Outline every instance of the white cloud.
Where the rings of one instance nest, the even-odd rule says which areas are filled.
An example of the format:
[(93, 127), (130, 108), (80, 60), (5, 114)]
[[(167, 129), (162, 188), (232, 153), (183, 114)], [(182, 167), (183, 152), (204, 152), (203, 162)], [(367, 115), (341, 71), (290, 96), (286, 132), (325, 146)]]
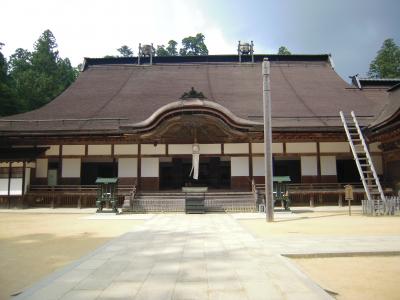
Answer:
[(176, 0), (167, 1), (163, 0), (144, 1), (114, 0), (84, 1), (72, 0), (68, 1), (40, 0), (33, 1), (25, 0), (16, 1), (7, 0), (1, 5), (8, 13), (3, 15), (0, 21), (0, 37), (6, 45), (3, 49), (6, 56), (11, 55), (17, 47), (32, 49), (34, 42), (45, 29), (51, 29), (58, 41), (60, 56), (69, 57), (74, 65), (80, 63), (84, 57), (101, 57), (105, 55), (117, 54), (116, 49), (123, 44), (130, 46), (136, 54), (138, 43), (166, 44), (171, 38), (179, 42), (184, 37), (201, 32), (205, 35), (210, 54), (216, 54), (235, 53), (236, 41), (227, 40), (222, 29), (218, 24), (208, 18), (206, 13), (201, 8), (198, 2), (193, 0), (188, 1)]

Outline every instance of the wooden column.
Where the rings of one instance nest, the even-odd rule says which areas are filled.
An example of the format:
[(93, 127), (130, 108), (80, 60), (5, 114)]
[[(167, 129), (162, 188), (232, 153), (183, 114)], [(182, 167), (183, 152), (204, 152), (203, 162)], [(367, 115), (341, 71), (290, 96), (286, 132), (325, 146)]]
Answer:
[(12, 171), (12, 164), (13, 163), (9, 162), (8, 179), (8, 191), (7, 196), (8, 194), (8, 207), (9, 209), (11, 205), (10, 204), (11, 199), (10, 198), (11, 181)]
[(138, 146), (138, 153), (137, 160), (138, 158), (137, 165), (137, 187), (140, 191), (141, 185), (141, 144), (139, 141)]
[(319, 142), (315, 143), (317, 144), (317, 182), (320, 183), (321, 183), (322, 179), (321, 181), (321, 163), (320, 150), (320, 146)]
[(60, 145), (59, 148), (58, 166), (57, 173), (57, 185), (60, 185), (62, 182), (62, 145)]
[(22, 192), (21, 196), (24, 197), (25, 193), (25, 175), (26, 169), (25, 171), (26, 166), (26, 162), (25, 160), (22, 164)]
[(10, 196), (11, 183), (12, 169), (12, 162), (9, 162), (8, 169), (8, 190), (7, 195)]
[(251, 182), (253, 179), (253, 161), (252, 157), (253, 159), (252, 152), (252, 144), (253, 143), (249, 142), (249, 177)]

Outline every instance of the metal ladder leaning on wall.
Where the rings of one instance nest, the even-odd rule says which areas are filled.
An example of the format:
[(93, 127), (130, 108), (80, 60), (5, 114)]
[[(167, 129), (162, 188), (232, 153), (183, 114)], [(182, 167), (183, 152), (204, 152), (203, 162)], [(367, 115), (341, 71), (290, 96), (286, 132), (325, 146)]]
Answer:
[(380, 200), (384, 201), (385, 197), (378, 177), (375, 169), (369, 152), (364, 138), (355, 115), (353, 111), (351, 111), (351, 116), (345, 116), (341, 110), (340, 115), (347, 137), (349, 143), (356, 163), (365, 192), (369, 201), (374, 200)]

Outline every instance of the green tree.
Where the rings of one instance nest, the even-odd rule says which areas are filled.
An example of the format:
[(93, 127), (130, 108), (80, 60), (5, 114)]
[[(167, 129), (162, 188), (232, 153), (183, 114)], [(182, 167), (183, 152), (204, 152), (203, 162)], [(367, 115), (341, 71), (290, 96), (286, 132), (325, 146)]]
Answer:
[(77, 69), (72, 67), (69, 59), (62, 59), (58, 54), (56, 39), (50, 30), (45, 30), (34, 45), (34, 51), (32, 52), (19, 48), (10, 58), (10, 75), (13, 81), (14, 89), (17, 99), (23, 104), (22, 111), (35, 109), (49, 102), (67, 88), (76, 78), (79, 73)]
[(158, 45), (156, 51), (156, 55), (159, 56), (176, 56), (178, 55), (177, 46), (178, 43), (176, 41), (172, 40), (171, 39), (168, 43), (168, 46), (166, 47), (163, 45)]
[(202, 33), (198, 33), (195, 37), (191, 36), (187, 37), (182, 40), (182, 46), (183, 46), (180, 50), (180, 56), (185, 56), (208, 55), (208, 51), (207, 47), (204, 42), (205, 38), (205, 37)]
[(293, 54), (286, 48), (288, 47), (282, 46), (278, 49), (278, 53), (276, 54), (281, 55), (289, 55)]
[(174, 40), (170, 40), (168, 43), (168, 45), (166, 49), (169, 55), (172, 56), (176, 56), (178, 55), (177, 46), (178, 43)]
[(169, 54), (167, 50), (166, 50), (164, 45), (157, 45), (156, 54), (158, 56), (169, 56)]
[(369, 77), (374, 78), (400, 78), (400, 47), (396, 45), (393, 39), (386, 39), (383, 43), (382, 47), (377, 53), (376, 58), (371, 62), (368, 74)]
[(126, 45), (124, 45), (117, 49), (117, 50), (121, 55), (123, 57), (131, 57), (133, 56), (133, 52), (131, 48), (130, 48)]
[(14, 93), (11, 79), (8, 73), (8, 66), (7, 61), (1, 51), (4, 44), (0, 42), (0, 116), (4, 116), (13, 114), (18, 113), (20, 109), (20, 105), (17, 100)]

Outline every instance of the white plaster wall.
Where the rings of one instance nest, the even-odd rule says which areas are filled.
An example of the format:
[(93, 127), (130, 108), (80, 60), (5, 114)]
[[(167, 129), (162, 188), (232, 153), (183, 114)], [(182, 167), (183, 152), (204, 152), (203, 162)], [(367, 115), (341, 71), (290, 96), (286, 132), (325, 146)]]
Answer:
[(289, 153), (316, 153), (317, 151), (317, 147), (316, 143), (286, 143), (286, 152)]
[(168, 145), (168, 153), (171, 154), (192, 154), (192, 144), (172, 144)]
[(8, 195), (8, 178), (0, 178), (0, 195)]
[(224, 144), (224, 153), (227, 154), (245, 154), (249, 153), (249, 144), (247, 143), (228, 143)]
[(166, 145), (164, 144), (157, 144), (157, 146), (155, 146), (152, 144), (142, 144), (141, 147), (141, 155), (165, 155), (166, 153)]
[(77, 155), (82, 156), (80, 155), (85, 155), (85, 145), (63, 145), (62, 148), (62, 154), (63, 156), (68, 155)]
[(247, 157), (231, 157), (231, 176), (249, 176), (249, 158)]
[(111, 155), (111, 145), (88, 145), (88, 155)]
[(317, 171), (317, 156), (301, 156), (301, 175), (304, 176), (315, 176), (318, 174)]
[(320, 145), (320, 153), (346, 153), (350, 151), (350, 147), (348, 143), (346, 142), (321, 142)]
[(117, 155), (134, 155), (138, 154), (138, 145), (136, 144), (116, 144), (118, 145), (114, 145), (114, 154)]
[(378, 175), (382, 175), (383, 173), (383, 165), (382, 156), (380, 155), (371, 155), (371, 156), (373, 163), (373, 164)]
[(14, 168), (17, 167), (23, 167), (23, 163), (21, 162), (14, 162), (10, 165)]
[(122, 178), (125, 177), (137, 177), (137, 158), (119, 158), (118, 161), (118, 177)]
[(9, 163), (0, 163), (0, 167), (1, 167), (4, 168), (2, 167), (8, 168), (9, 167)]
[(380, 150), (379, 147), (381, 144), (380, 142), (377, 142), (369, 144), (369, 151), (372, 152), (382, 152), (381, 148)]
[(59, 153), (60, 147), (59, 145), (46, 145), (42, 147), (50, 147), (47, 151), (46, 149), (45, 155), (49, 156), (53, 156), (57, 155), (58, 157)]
[(200, 154), (221, 154), (221, 144), (201, 144), (199, 145), (200, 149)]
[(11, 178), (10, 191), (10, 195), (22, 195), (22, 178)]
[[(264, 143), (252, 143), (252, 153), (255, 154), (264, 154)], [(283, 153), (283, 143), (272, 143), (272, 153)]]
[(253, 157), (253, 176), (265, 176), (265, 168), (264, 157)]
[(48, 166), (48, 159), (37, 159), (36, 162), (36, 177), (39, 178), (47, 178)]
[(80, 177), (81, 173), (81, 159), (77, 158), (65, 158), (63, 159), (62, 160), (62, 177), (65, 178), (76, 178)]
[(159, 177), (159, 159), (157, 158), (142, 158), (141, 163), (141, 177)]
[(337, 175), (336, 161), (336, 157), (334, 156), (322, 156), (320, 157), (321, 161), (321, 175)]

